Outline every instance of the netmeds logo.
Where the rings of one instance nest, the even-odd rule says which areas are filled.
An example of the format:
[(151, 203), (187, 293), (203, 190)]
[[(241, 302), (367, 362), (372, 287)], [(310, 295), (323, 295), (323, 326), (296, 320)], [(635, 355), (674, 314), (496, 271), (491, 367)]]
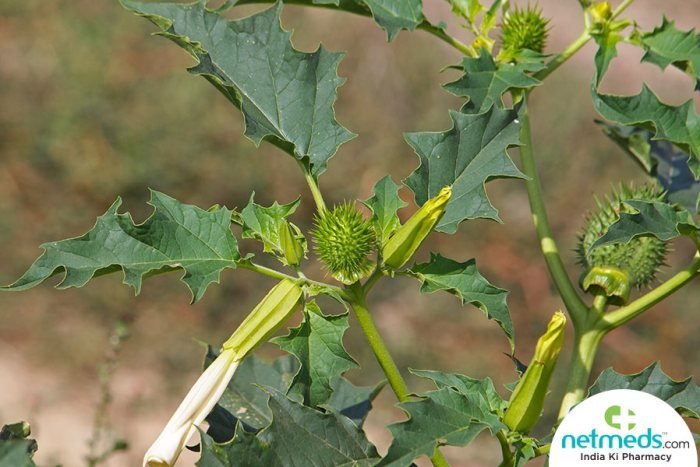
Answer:
[[(654, 431), (650, 426), (644, 432), (637, 434), (599, 433), (595, 427), (589, 433), (565, 434), (562, 438), (561, 447), (575, 449), (618, 449), (627, 448), (660, 449), (663, 445), (662, 439), (663, 435)], [(608, 426), (620, 431), (632, 431), (637, 425), (637, 418), (634, 410), (617, 405), (611, 405), (605, 410), (602, 418)]]
[(663, 445), (663, 434), (654, 432), (651, 427), (641, 434), (630, 434), (624, 435), (612, 433), (606, 433), (600, 434), (594, 427), (589, 433), (575, 435), (571, 434), (567, 434), (562, 437), (561, 448), (580, 449), (621, 449), (625, 448), (630, 449), (634, 448), (649, 449), (660, 449)]
[(682, 418), (669, 404), (650, 394), (633, 390), (610, 390), (592, 396), (577, 405), (564, 419), (555, 434), (551, 445), (549, 466), (554, 467), (595, 467), (599, 465), (622, 467), (638, 465), (646, 467), (656, 466), (673, 467), (698, 467), (698, 457), (690, 430)]

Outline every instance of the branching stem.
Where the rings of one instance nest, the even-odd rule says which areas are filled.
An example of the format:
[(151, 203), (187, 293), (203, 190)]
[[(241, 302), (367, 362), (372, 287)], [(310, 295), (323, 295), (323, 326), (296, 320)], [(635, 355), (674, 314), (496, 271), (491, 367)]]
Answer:
[(693, 279), (700, 274), (700, 250), (695, 255), (689, 266), (679, 272), (657, 287), (646, 294), (625, 306), (620, 308), (605, 315), (602, 319), (602, 323), (608, 329), (614, 329), (626, 323), (647, 310), (654, 305), (684, 286)]
[[(592, 37), (588, 26), (575, 40), (560, 53), (547, 63), (547, 66), (539, 72), (533, 76), (539, 80), (543, 80), (567, 61), (574, 55), (584, 46), (585, 46)], [(615, 9), (612, 13), (611, 20), (615, 19), (631, 5), (635, 0), (624, 0)]]

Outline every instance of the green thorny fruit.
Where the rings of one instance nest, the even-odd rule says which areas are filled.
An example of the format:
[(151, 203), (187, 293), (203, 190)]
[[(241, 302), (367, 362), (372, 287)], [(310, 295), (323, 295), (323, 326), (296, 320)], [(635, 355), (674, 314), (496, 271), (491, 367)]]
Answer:
[(452, 193), (451, 187), (446, 186), (434, 197), (426, 201), (420, 209), (415, 213), (396, 231), (383, 248), (382, 254), (385, 265), (395, 269), (402, 267), (414, 254), (421, 244), (433, 230), (444, 213)]
[(501, 46), (500, 59), (504, 61), (513, 61), (517, 59), (523, 51), (528, 50), (538, 53), (542, 53), (545, 47), (549, 29), (549, 19), (542, 17), (542, 11), (537, 7), (528, 6), (524, 9), (516, 8), (505, 13), (501, 27)]
[(324, 211), (315, 218), (315, 227), (312, 233), (314, 240), (315, 249), (319, 257), (334, 278), (347, 285), (352, 284), (370, 274), (373, 266), (368, 257), (376, 245), (376, 241), (374, 229), (371, 223), (363, 218), (362, 214), (358, 211), (355, 203), (345, 203), (326, 211)]
[(503, 421), (511, 430), (526, 434), (533, 428), (541, 416), (545, 398), (555, 365), (563, 344), (566, 318), (563, 312), (559, 311), (554, 314), (549, 323), (545, 334), (540, 337), (536, 345), (535, 353), (528, 367), (515, 388), (511, 396), (508, 408), (504, 414)]
[[(622, 185), (603, 201), (596, 199), (599, 212), (589, 213), (583, 230), (580, 234), (577, 248), (578, 260), (586, 269), (583, 280), (585, 290), (593, 284), (608, 291), (610, 280), (597, 281), (592, 278), (613, 275), (617, 277), (622, 273), (633, 287), (641, 288), (653, 281), (658, 270), (663, 265), (667, 250), (666, 243), (653, 236), (636, 237), (627, 243), (608, 244), (590, 249), (597, 239), (606, 233), (609, 227), (619, 219), (621, 212), (634, 212), (622, 201), (627, 200), (658, 201), (663, 200), (664, 192), (656, 185), (629, 186)], [(623, 295), (619, 297), (623, 303), (628, 298)], [(607, 294), (617, 296), (614, 292)], [(619, 283), (619, 279), (613, 282)]]

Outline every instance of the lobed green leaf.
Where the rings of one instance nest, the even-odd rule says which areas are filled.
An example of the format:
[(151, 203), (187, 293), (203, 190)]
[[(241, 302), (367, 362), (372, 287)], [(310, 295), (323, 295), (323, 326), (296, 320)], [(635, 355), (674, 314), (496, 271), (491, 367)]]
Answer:
[(444, 257), (439, 254), (431, 253), (430, 262), (414, 265), (406, 272), (422, 282), (421, 293), (432, 293), (439, 290), (444, 290), (458, 297), (463, 304), (470, 303), (480, 308), (488, 318), (496, 321), (505, 333), (512, 349), (514, 345), (513, 339), (514, 333), (512, 322), (507, 304), (507, 291), (491, 285), (478, 271), (474, 259), (461, 263)]
[(425, 20), (422, 7), (422, 0), (359, 0), (369, 7), (375, 20), (379, 26), (387, 32), (388, 40), (391, 42), (402, 29), (413, 31)]
[(207, 211), (191, 205), (184, 204), (160, 192), (151, 191), (150, 205), (154, 207), (154, 213), (143, 224), (134, 224), (130, 213), (118, 214), (122, 199), (117, 199), (104, 215), (99, 217), (94, 227), (84, 236), (40, 245), (45, 251), (17, 281), (0, 289), (8, 291), (18, 291), (34, 287), (53, 275), (65, 272), (64, 279), (57, 285), (59, 289), (84, 286), (93, 277), (122, 270), (125, 284), (133, 287), (138, 295), (144, 277), (178, 269), (185, 270), (181, 279), (192, 292), (192, 302), (199, 300), (212, 282), (219, 282), (220, 271), (227, 268), (235, 269), (240, 257), (236, 240), (230, 228), (231, 211), (225, 208)]
[(664, 17), (661, 25), (657, 27), (652, 31), (641, 35), (640, 43), (645, 51), (642, 61), (655, 64), (662, 69), (672, 65), (687, 73), (695, 82), (695, 89), (700, 91), (700, 36), (694, 28), (688, 31), (682, 31), (677, 29), (674, 22)]
[(414, 193), (419, 206), (438, 194), (443, 187), (452, 185), (452, 194), (442, 218), (437, 225), (436, 230), (447, 233), (455, 233), (459, 223), (466, 219), (483, 218), (499, 220), (496, 209), (491, 205), (485, 190), (485, 184), (494, 178), (525, 178), (506, 153), (506, 149), (520, 144), (520, 126), (517, 110), (506, 110), (493, 107), (480, 114), (451, 113), (453, 128), (444, 132), (407, 133), (404, 137), (420, 158), (421, 164), (404, 182)]
[(341, 375), (347, 370), (358, 366), (354, 359), (346, 352), (342, 342), (344, 333), (348, 326), (348, 313), (332, 316), (323, 315), (316, 302), (308, 302), (304, 311), (304, 320), (299, 327), (291, 329), (288, 335), (276, 338), (271, 341), (296, 357), (301, 362), (301, 368), (294, 378), (290, 392), (303, 395), (304, 404), (314, 407), (327, 403), (333, 391), (331, 385), (332, 380)]
[(631, 389), (646, 392), (663, 400), (673, 407), (678, 413), (685, 417), (700, 418), (700, 387), (690, 378), (680, 381), (675, 381), (663, 372), (659, 362), (655, 362), (638, 373), (629, 375), (620, 374), (611, 368), (605, 369), (600, 376), (589, 390), (589, 397), (608, 390), (617, 389)]
[[(240, 221), (242, 224), (242, 237), (260, 240), (263, 244), (263, 251), (276, 254), (280, 260), (284, 261), (284, 248), (281, 242), (281, 225), (289, 216), (295, 212), (299, 205), (301, 200), (300, 198), (288, 204), (279, 204), (275, 202), (269, 207), (264, 207), (255, 203), (252, 195), (249, 204), (240, 212)], [(296, 229), (296, 236), (301, 242), (306, 252), (307, 250), (306, 242), (303, 235)]]
[(668, 241), (683, 235), (688, 235), (697, 231), (700, 227), (696, 224), (688, 211), (680, 209), (666, 203), (655, 201), (625, 200), (624, 203), (635, 209), (636, 213), (620, 212), (620, 219), (609, 227), (605, 234), (593, 243), (592, 248), (613, 243), (626, 243), (635, 238), (641, 236), (653, 235), (663, 241)]
[(125, 7), (148, 19), (160, 28), (159, 34), (169, 38), (198, 60), (198, 64), (189, 70), (193, 74), (203, 76), (243, 112), (246, 126), (245, 133), (257, 146), (264, 139), (276, 144), (299, 160), (307, 162), (316, 177), (325, 170), (328, 161), (336, 152), (339, 146), (355, 136), (336, 122), (333, 108), (337, 89), (344, 81), (335, 72), (343, 54), (329, 52), (321, 47), (313, 53), (305, 53), (294, 49), (290, 41), (290, 34), (281, 28), (279, 16), (282, 8), (282, 3), (247, 18), (232, 21), (223, 17), (217, 12), (207, 9), (205, 0), (189, 4), (171, 3), (148, 3), (129, 0), (120, 0)]
[(408, 205), (398, 195), (399, 185), (395, 184), (389, 175), (387, 175), (377, 182), (373, 189), (373, 195), (363, 203), (372, 211), (372, 221), (374, 225), (378, 242), (380, 246), (385, 244), (386, 242), (401, 224), (396, 211)]
[(438, 390), (421, 394), (422, 400), (397, 404), (410, 416), (409, 420), (388, 426), (394, 438), (387, 454), (377, 466), (407, 466), (416, 458), (422, 456), (431, 456), (437, 447), (442, 445), (463, 446), (472, 441), (478, 434), (487, 428), (493, 434), (505, 428), (499, 416), (505, 403), (496, 393), (492, 383), (489, 379), (479, 381), (462, 375), (441, 373), (432, 371), (413, 371), (419, 376), (430, 378), (436, 382)]
[(461, 78), (443, 86), (447, 91), (459, 97), (468, 98), (468, 102), (459, 111), (466, 114), (476, 114), (484, 112), (493, 106), (501, 109), (505, 108), (502, 97), (507, 92), (514, 90), (526, 90), (541, 85), (540, 81), (529, 74), (542, 70), (545, 66), (543, 60), (539, 59), (528, 60), (518, 63), (496, 63), (491, 54), (483, 47), (478, 58), (465, 57), (459, 65), (455, 67), (463, 70), (464, 74)]
[(223, 465), (237, 465), (275, 467), (306, 467), (312, 465), (355, 466), (359, 467), (374, 465), (379, 457), (374, 446), (368, 441), (360, 428), (348, 418), (335, 412), (323, 413), (295, 402), (273, 388), (263, 388), (270, 396), (270, 408), (272, 415), (272, 423), (258, 434), (247, 433), (239, 428), (231, 442), (224, 444), (217, 444), (207, 434), (202, 434), (202, 458), (196, 463), (200, 467), (219, 467)]
[(696, 179), (689, 166), (689, 155), (678, 149), (668, 141), (653, 140), (653, 133), (643, 128), (606, 124), (598, 121), (605, 134), (637, 162), (646, 173), (659, 181), (665, 191), (668, 201), (676, 203), (691, 212), (696, 213), (700, 210), (700, 180)]
[(700, 119), (694, 109), (692, 99), (677, 107), (662, 103), (645, 84), (639, 94), (632, 96), (621, 96), (598, 94), (593, 86), (591, 90), (594, 106), (601, 116), (608, 120), (618, 124), (643, 127), (653, 132), (655, 140), (664, 140), (674, 143), (690, 155), (688, 163), (696, 178), (700, 178)]

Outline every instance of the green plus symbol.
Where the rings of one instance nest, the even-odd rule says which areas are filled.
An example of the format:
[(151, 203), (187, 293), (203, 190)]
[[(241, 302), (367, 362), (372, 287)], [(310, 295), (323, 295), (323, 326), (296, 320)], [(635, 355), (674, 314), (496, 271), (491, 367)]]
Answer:
[(613, 428), (619, 429), (632, 430), (636, 425), (635, 416), (635, 412), (630, 409), (623, 409), (617, 405), (613, 405), (608, 408), (605, 413), (605, 420), (607, 424)]

